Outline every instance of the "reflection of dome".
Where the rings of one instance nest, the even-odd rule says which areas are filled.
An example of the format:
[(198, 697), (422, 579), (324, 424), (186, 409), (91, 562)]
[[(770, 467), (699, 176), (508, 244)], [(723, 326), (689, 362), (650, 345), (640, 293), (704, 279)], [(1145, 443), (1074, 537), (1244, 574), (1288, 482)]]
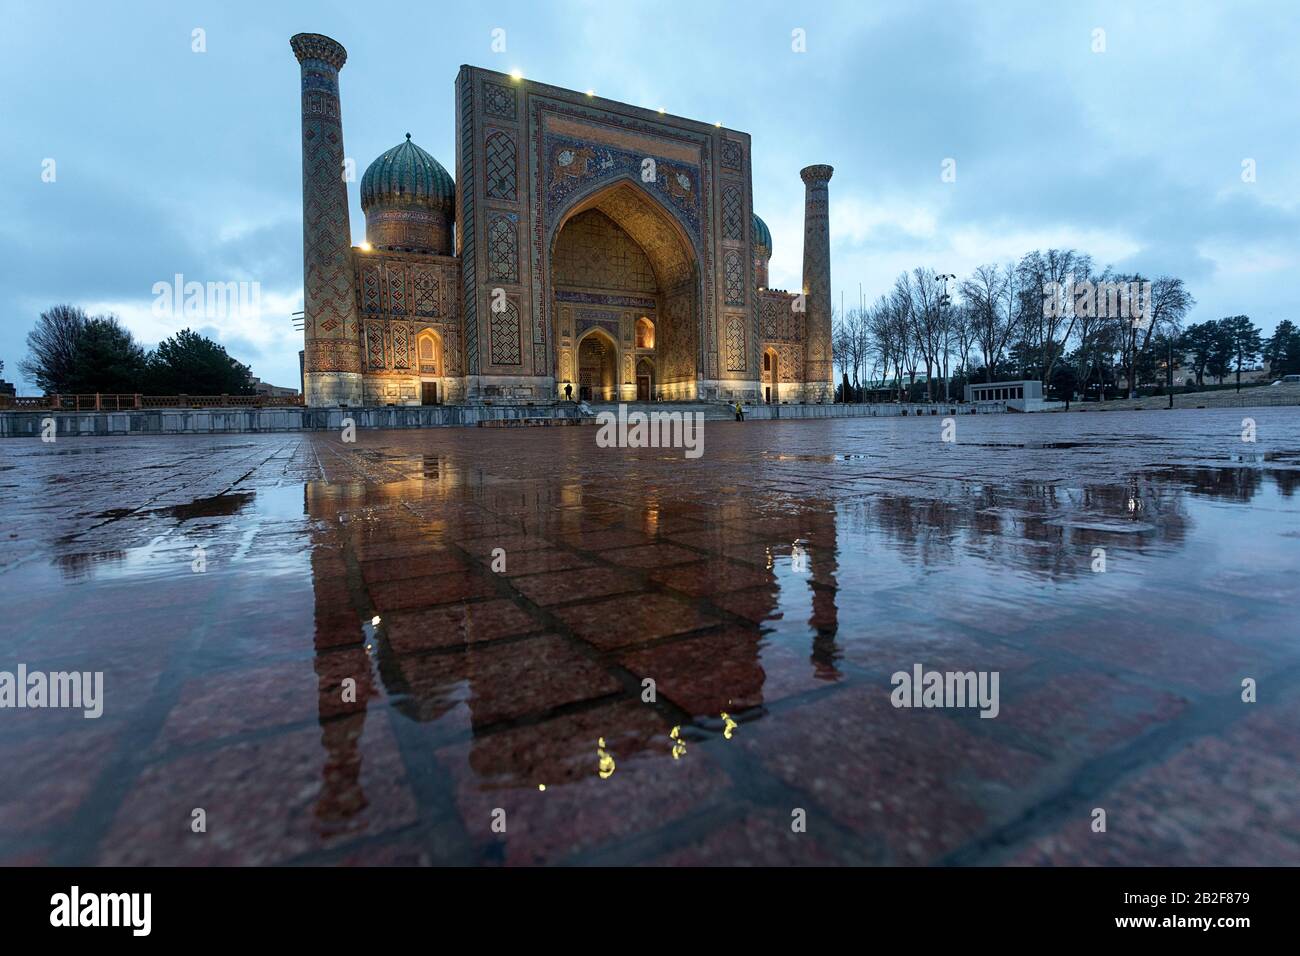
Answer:
[(752, 217), (752, 228), (753, 246), (765, 248), (770, 257), (772, 249), (772, 241), (770, 232), (767, 226), (760, 217), (755, 214)]
[(406, 141), (387, 151), (369, 165), (362, 177), (360, 188), (362, 209), (366, 214), (366, 239), (373, 247), (448, 255), (451, 253), (450, 228), (454, 209), (455, 183), (447, 171), (434, 157), (411, 141), (409, 132)]
[(363, 210), (377, 203), (418, 203), (435, 206), (449, 206), (454, 204), (455, 182), (444, 167), (430, 154), (412, 142), (408, 132), (406, 141), (387, 151), (370, 164), (361, 180), (361, 203)]

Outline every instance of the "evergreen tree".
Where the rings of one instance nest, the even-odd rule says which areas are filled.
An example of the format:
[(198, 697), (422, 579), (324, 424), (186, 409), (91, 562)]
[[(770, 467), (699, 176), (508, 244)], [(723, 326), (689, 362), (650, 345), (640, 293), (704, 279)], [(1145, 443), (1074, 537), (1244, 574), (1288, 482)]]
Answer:
[(1197, 385), (1204, 385), (1204, 377), (1215, 350), (1217, 324), (1213, 319), (1205, 322), (1191, 324), (1183, 333), (1181, 339), (1181, 348), (1191, 355), (1193, 369)]
[(1289, 320), (1282, 320), (1271, 337), (1264, 344), (1263, 357), (1268, 365), (1271, 376), (1279, 376), (1289, 374), (1300, 374), (1300, 330)]
[(1220, 321), (1213, 321), (1212, 328), (1211, 351), (1206, 369), (1208, 373), (1215, 377), (1218, 383), (1222, 384), (1224, 377), (1230, 372), (1233, 353), (1233, 344), (1230, 330)]
[(1260, 331), (1251, 321), (1248, 316), (1240, 315), (1226, 318), (1219, 322), (1229, 349), (1229, 353), (1235, 366), (1237, 390), (1240, 390), (1241, 374), (1244, 365), (1253, 361), (1257, 358), (1263, 347)]
[(147, 376), (151, 393), (163, 395), (187, 394), (192, 395), (242, 395), (253, 394), (250, 369), (230, 357), (223, 346), (189, 329), (184, 330), (161, 342), (149, 357)]
[(136, 343), (130, 332), (120, 324), (115, 316), (96, 316), (87, 320), (78, 338), (73, 371), (67, 390), (79, 394), (104, 393), (130, 393), (139, 390), (146, 364), (146, 353), (142, 346)]

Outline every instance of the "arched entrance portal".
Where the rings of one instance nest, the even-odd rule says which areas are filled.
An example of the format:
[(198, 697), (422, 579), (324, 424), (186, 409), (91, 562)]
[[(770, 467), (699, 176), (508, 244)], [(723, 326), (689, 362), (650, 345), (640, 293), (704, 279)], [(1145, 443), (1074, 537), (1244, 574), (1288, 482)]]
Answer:
[(618, 347), (612, 338), (601, 329), (591, 329), (581, 337), (577, 349), (578, 383), (578, 398), (583, 401), (617, 401), (620, 396), (618, 377)]
[(643, 357), (638, 360), (636, 370), (636, 401), (653, 401), (657, 394), (655, 383), (654, 365), (651, 359)]
[[(632, 181), (621, 180), (577, 200), (563, 216), (552, 241), (549, 279), (556, 351), (557, 397), (563, 397), (565, 384), (572, 382), (580, 395), (589, 386), (594, 400), (629, 401), (640, 397), (682, 400), (697, 398), (700, 313), (699, 273), (695, 253), (680, 224), (657, 200)], [(594, 376), (597, 346), (606, 346), (615, 364), (611, 377), (607, 365), (601, 363), (600, 385), (580, 380), (585, 370)], [(601, 334), (590, 347), (593, 331)]]
[(420, 404), (425, 405), (440, 404), (443, 398), (441, 385), (444, 372), (442, 338), (436, 331), (430, 328), (424, 328), (417, 333), (416, 342), (418, 369), (420, 380)]
[(765, 402), (770, 403), (779, 401), (778, 376), (778, 355), (774, 349), (768, 348), (763, 352), (762, 380), (763, 392)]

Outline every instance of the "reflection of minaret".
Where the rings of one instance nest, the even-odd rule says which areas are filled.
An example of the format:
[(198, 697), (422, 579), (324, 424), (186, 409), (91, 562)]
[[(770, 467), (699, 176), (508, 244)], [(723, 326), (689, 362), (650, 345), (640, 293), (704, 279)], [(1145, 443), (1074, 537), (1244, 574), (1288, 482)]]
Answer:
[(806, 326), (804, 366), (805, 402), (831, 401), (833, 397), (831, 338), (831, 298), (828, 199), (828, 184), (834, 169), (828, 165), (812, 165), (801, 170), (801, 177), (806, 184), (805, 207), (805, 229), (803, 255), (803, 286)]
[(812, 589), (812, 617), (810, 624), (815, 633), (811, 658), (816, 676), (823, 680), (835, 680), (840, 676), (836, 664), (839, 654), (836, 644), (838, 621), (836, 580), (837, 562), (836, 513), (830, 512), (811, 515), (812, 530), (809, 536), (809, 578)]
[(343, 404), (358, 405), (362, 403), (362, 380), (347, 192), (345, 177), (338, 76), (346, 60), (346, 50), (334, 39), (315, 34), (297, 34), (289, 41), (301, 67), (305, 326), (304, 373), (305, 402), (310, 406)]
[[(321, 832), (331, 835), (348, 830), (352, 820), (369, 803), (361, 784), (362, 762), (361, 741), (366, 719), (366, 706), (371, 693), (370, 662), (363, 647), (365, 636), (347, 584), (347, 568), (341, 553), (324, 539), (330, 532), (319, 529), (312, 534), (311, 569), (315, 606), (314, 665), (320, 688), (318, 708), (322, 746), (325, 752), (321, 787), (314, 809)], [(346, 499), (315, 493), (317, 482), (305, 486), (305, 511), (321, 528), (333, 528)], [(344, 703), (341, 682), (346, 675), (356, 680), (355, 703)]]

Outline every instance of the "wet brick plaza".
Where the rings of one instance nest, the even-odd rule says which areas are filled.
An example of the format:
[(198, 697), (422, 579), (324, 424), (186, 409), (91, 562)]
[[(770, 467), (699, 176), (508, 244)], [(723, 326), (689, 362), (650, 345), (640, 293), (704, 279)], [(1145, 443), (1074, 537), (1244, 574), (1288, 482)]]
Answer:
[[(103, 671), (103, 716), (53, 709), (0, 709), (0, 862), (7, 864), (1300, 864), (1300, 414), (1280, 409), (959, 417), (955, 444), (941, 441), (941, 418), (706, 423), (704, 456), (690, 461), (673, 449), (597, 449), (593, 427), (360, 432), (350, 445), (333, 433), (11, 440), (1, 446), (0, 670)], [(914, 668), (999, 673), (1000, 710), (893, 707), (891, 674)], [(1243, 416), (1258, 422), (1258, 441), (1241, 441)], [(1258, 703), (1242, 702), (1244, 679), (1256, 680)], [(1106, 810), (1106, 833), (1093, 832), (1094, 808)]]

